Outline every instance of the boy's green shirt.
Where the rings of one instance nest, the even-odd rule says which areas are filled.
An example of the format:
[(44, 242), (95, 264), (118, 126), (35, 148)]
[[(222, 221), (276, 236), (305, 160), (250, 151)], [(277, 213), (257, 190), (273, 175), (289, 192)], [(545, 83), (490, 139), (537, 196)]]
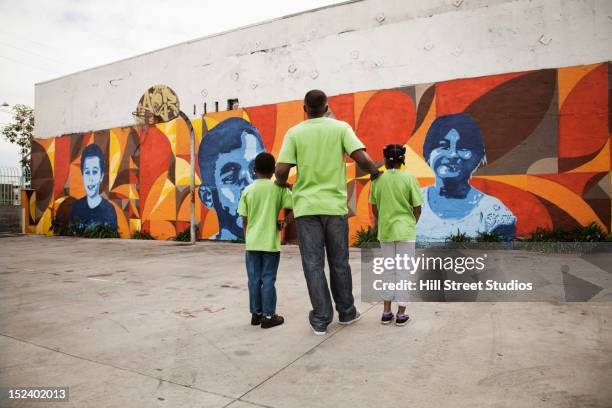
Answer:
[(347, 202), (346, 171), (345, 154), (350, 156), (354, 151), (365, 148), (348, 123), (325, 117), (321, 117), (304, 121), (288, 130), (285, 136), (277, 162), (297, 165), (297, 180), (292, 189), (295, 218), (310, 215), (344, 215), (348, 213)]
[(240, 215), (248, 218), (248, 222), (245, 240), (246, 240), (246, 250), (253, 251), (280, 252), (280, 233), (277, 227), (278, 214), (282, 208), (292, 209), (292, 196), (290, 191), (286, 188), (281, 188), (269, 179), (257, 179), (243, 191), (239, 202), (238, 211)]
[(386, 171), (372, 183), (369, 202), (377, 206), (378, 210), (378, 240), (382, 242), (416, 240), (416, 221), (413, 212), (413, 208), (422, 205), (423, 199), (420, 187), (416, 178), (412, 175), (397, 169), (391, 169)]

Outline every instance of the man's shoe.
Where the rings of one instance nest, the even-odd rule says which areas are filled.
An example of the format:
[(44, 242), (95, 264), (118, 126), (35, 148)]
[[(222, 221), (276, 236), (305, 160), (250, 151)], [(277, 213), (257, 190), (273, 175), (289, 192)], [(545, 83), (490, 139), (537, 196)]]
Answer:
[(353, 319), (346, 321), (339, 321), (339, 324), (344, 325), (349, 325), (354, 323), (360, 319), (361, 317), (361, 315), (359, 311), (357, 311), (355, 316)]
[(409, 316), (406, 314), (400, 315), (402, 314), (398, 314), (396, 315), (395, 324), (397, 326), (403, 326), (407, 324), (409, 320)]
[(261, 328), (265, 329), (270, 328), (281, 325), (284, 323), (284, 318), (281, 316), (275, 314), (271, 316), (266, 316), (261, 319)]
[(251, 325), (256, 326), (260, 325), (262, 320), (262, 314), (258, 314), (254, 313), (252, 314)]
[(318, 336), (322, 336), (327, 334), (326, 330), (323, 330), (323, 331), (315, 329), (311, 324), (310, 326), (314, 334)]
[(394, 314), (391, 312), (384, 312), (382, 315), (381, 320), (381, 324), (386, 325), (392, 322), (394, 317)]

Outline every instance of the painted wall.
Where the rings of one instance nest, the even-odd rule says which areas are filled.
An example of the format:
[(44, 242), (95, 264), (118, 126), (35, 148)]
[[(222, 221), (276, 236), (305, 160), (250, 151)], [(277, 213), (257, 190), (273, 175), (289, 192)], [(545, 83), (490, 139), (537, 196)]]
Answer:
[[(610, 63), (563, 68), (535, 70), (331, 96), (329, 103), (334, 116), (352, 125), (374, 159), (382, 163), (382, 147), (392, 142), (407, 146), (407, 170), (416, 175), (426, 194), (429, 213), (418, 226), (420, 238), (440, 238), (456, 228), (469, 232), (502, 229), (505, 234), (524, 236), (536, 228), (569, 227), (596, 222), (609, 232), (611, 220), (611, 160), (610, 97), (612, 86)], [(30, 195), (27, 206), (30, 232), (48, 233), (52, 218), (70, 220), (80, 216), (111, 224), (114, 215), (122, 238), (137, 230), (144, 230), (163, 240), (188, 228), (189, 140), (187, 127), (181, 119), (151, 126), (129, 126), (34, 140), (32, 156), (33, 188), (37, 191)], [(286, 130), (305, 118), (300, 100), (209, 114), (191, 121), (196, 134), (198, 199), (195, 204), (201, 238), (230, 239), (240, 233), (236, 219), (237, 200), (242, 189), (253, 180), (250, 165), (255, 154), (264, 149), (278, 155)], [(350, 161), (347, 165), (351, 234), (372, 221), (368, 200), (370, 183)], [(447, 210), (435, 198), (444, 195), (442, 188), (465, 185), (471, 193)], [(104, 203), (105, 211), (92, 211), (89, 203)]]
[[(224, 111), (229, 98), (239, 98), (242, 106), (256, 106), (300, 99), (308, 89), (319, 88), (332, 95), (496, 74), (597, 63), (612, 60), (612, 2), (608, 0), (362, 0), (284, 18), (185, 43), (39, 84), (36, 88), (36, 134), (39, 138), (132, 125), (133, 121), (131, 114), (143, 92), (152, 84), (165, 83), (177, 91), (183, 110), (192, 118), (202, 117), (204, 102), (212, 112), (216, 100)], [(214, 16), (203, 10), (203, 21)]]

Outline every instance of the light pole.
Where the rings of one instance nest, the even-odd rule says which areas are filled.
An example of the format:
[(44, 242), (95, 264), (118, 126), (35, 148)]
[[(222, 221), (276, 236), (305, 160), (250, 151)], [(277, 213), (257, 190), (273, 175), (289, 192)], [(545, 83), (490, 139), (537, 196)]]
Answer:
[(179, 117), (184, 120), (189, 131), (190, 139), (190, 242), (193, 246), (196, 240), (195, 235), (195, 135), (193, 127), (189, 119), (185, 113), (180, 110), (178, 97), (174, 91), (167, 85), (154, 85), (147, 90), (138, 103), (137, 110), (132, 114), (137, 118), (150, 125), (166, 122), (177, 119)]

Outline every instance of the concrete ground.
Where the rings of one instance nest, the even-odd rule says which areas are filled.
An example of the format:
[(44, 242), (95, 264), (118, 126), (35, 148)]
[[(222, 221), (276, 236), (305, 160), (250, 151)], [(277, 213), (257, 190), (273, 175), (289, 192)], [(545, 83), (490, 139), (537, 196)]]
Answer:
[[(8, 406), (97, 407), (337, 407), (612, 407), (612, 303), (417, 303), (410, 306), (411, 322), (405, 327), (379, 325), (381, 305), (358, 303), (364, 318), (348, 328), (332, 323), (328, 336), (313, 336), (306, 320), (310, 308), (297, 247), (283, 247), (277, 285), (279, 296), (278, 311), (286, 317), (286, 325), (268, 330), (250, 326), (242, 244), (203, 242), (191, 247), (169, 242), (122, 240), (92, 240), (28, 235), (0, 238), (0, 381), (2, 386), (69, 386), (69, 403), (14, 403)], [(359, 251), (351, 251), (355, 292), (359, 299)]]

